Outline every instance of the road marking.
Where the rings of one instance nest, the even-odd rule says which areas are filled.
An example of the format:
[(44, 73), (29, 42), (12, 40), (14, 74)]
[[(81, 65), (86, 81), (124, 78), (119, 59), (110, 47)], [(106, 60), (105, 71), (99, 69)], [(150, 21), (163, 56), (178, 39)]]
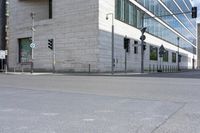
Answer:
[(12, 109), (4, 109), (0, 110), (0, 112), (11, 112), (15, 110)]
[(42, 113), (42, 115), (49, 116), (56, 116), (60, 114), (58, 113)]
[(83, 121), (88, 122), (92, 122), (96, 119), (91, 119), (93, 118), (89, 119), (83, 119)]

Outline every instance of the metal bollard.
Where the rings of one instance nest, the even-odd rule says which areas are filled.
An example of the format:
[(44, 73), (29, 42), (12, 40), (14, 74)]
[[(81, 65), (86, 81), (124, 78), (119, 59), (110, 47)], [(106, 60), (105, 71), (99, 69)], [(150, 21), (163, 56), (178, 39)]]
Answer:
[(89, 63), (88, 70), (90, 74), (91, 71), (91, 65)]

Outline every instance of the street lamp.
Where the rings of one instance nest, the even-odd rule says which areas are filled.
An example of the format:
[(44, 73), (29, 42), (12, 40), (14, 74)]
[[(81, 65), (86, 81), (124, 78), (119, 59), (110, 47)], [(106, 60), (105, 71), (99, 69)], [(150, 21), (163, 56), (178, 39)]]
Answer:
[[(31, 12), (32, 24), (32, 29), (31, 27), (32, 31), (32, 44), (34, 44), (35, 40), (35, 24), (34, 19), (36, 14), (33, 12)], [(33, 47), (31, 47), (31, 73), (33, 73), (33, 66), (34, 52)]]
[(177, 37), (177, 41), (178, 53), (177, 51), (178, 57), (177, 66), (178, 72), (180, 70), (179, 57), (180, 59), (179, 54), (179, 47), (180, 37)]
[(112, 17), (112, 47), (111, 52), (112, 50), (111, 63), (111, 73), (114, 74), (114, 17), (113, 13), (110, 13), (106, 14), (106, 20), (110, 19), (109, 18), (109, 15), (113, 16)]

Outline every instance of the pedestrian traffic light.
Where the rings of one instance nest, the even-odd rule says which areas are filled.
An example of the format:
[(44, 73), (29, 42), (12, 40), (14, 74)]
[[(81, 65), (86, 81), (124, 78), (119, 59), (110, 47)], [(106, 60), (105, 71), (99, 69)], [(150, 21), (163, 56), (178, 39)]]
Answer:
[(49, 39), (48, 42), (48, 48), (52, 50), (53, 50), (54, 46), (53, 48), (53, 39)]
[(197, 18), (197, 7), (192, 7), (192, 18)]
[(130, 39), (125, 37), (124, 40), (124, 50), (125, 48), (126, 52), (129, 52), (129, 49), (130, 45), (129, 47), (130, 43)]

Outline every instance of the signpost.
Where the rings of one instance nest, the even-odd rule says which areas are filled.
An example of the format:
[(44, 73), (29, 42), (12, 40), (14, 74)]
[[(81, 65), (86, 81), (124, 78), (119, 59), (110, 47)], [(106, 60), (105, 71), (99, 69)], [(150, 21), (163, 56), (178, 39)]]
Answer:
[(0, 50), (0, 59), (5, 59), (6, 55), (6, 51), (2, 50)]
[(0, 54), (1, 64), (1, 69), (3, 72), (3, 60), (6, 59), (6, 51), (4, 50), (0, 50)]

